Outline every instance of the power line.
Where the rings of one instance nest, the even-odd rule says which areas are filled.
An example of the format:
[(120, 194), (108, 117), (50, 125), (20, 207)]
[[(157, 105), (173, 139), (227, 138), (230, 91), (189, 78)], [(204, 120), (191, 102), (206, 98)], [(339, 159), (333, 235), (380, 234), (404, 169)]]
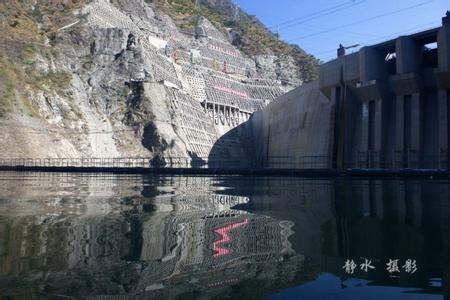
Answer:
[(269, 27), (270, 29), (274, 29), (278, 27), (287, 26), (288, 26), (293, 23), (304, 20), (305, 19), (318, 16), (318, 15), (329, 12), (331, 10), (338, 9), (344, 6), (351, 4), (357, 0), (351, 0), (344, 3), (339, 4), (325, 9), (323, 10), (317, 11), (307, 15), (292, 19), (279, 23), (276, 25)]
[(349, 1), (352, 3), (348, 3), (344, 6), (327, 11), (325, 11), (320, 14), (312, 16), (287, 25), (281, 26), (280, 27), (281, 30), (286, 29), (297, 26), (316, 19), (333, 14), (340, 11), (359, 5), (365, 2), (367, 0), (360, 0), (356, 2), (355, 1)]
[[(339, 30), (340, 32), (352, 35), (368, 37), (366, 36), (370, 35), (375, 37), (379, 37), (377, 35), (364, 33), (356, 32), (348, 30)], [(306, 27), (312, 29), (321, 30), (325, 30), (322, 26), (321, 28), (314, 26), (312, 26), (308, 24), (309, 25), (303, 25), (303, 27)]]
[(422, 2), (418, 4), (407, 7), (397, 10), (378, 15), (368, 18), (357, 21), (332, 28), (311, 34), (305, 36), (301, 36), (290, 40), (287, 42), (290, 42), (308, 38), (311, 37), (334, 31), (352, 26), (368, 22), (377, 19), (393, 15), (417, 8), (428, 4), (434, 2), (434, 0), (430, 0), (428, 1)]
[[(390, 38), (394, 38), (399, 36), (403, 34), (410, 33), (410, 34), (414, 33), (417, 29), (420, 29), (426, 27), (426, 29), (424, 30), (431, 29), (432, 29), (441, 24), (440, 23), (439, 21), (434, 21), (436, 22), (431, 22), (427, 24), (425, 24), (421, 26), (411, 28), (405, 31), (393, 33), (394, 34), (384, 36), (384, 37), (377, 39), (371, 39), (364, 42), (363, 42), (362, 46), (369, 46), (374, 43), (373, 42), (377, 41), (378, 42), (382, 42), (382, 41)], [(432, 24), (434, 24), (433, 26), (429, 26)]]
[[(364, 41), (360, 43), (362, 45), (366, 45), (371, 42), (393, 37), (403, 34), (408, 33), (411, 31), (423, 28), (429, 26), (433, 25), (437, 25), (441, 22), (437, 21), (432, 21), (434, 22), (428, 22), (428, 23), (417, 26), (403, 30), (398, 32), (383, 36), (368, 40)], [(320, 52), (315, 53), (311, 53), (314, 55), (318, 55), (332, 53), (336, 52), (336, 48), (332, 49), (331, 49)]]
[(429, 26), (433, 24), (437, 25), (441, 23), (438, 21), (434, 21), (418, 27), (411, 28), (407, 30), (401, 32), (397, 32), (389, 35), (384, 36), (380, 38), (368, 40), (364, 42), (365, 44), (384, 39), (389, 38), (395, 37), (408, 32), (408, 33), (414, 30), (422, 28), (426, 26)]
[[(364, 44), (361, 44), (361, 47), (374, 45), (370, 42), (376, 41), (381, 42), (384, 40), (391, 38), (397, 37), (401, 35), (406, 33), (406, 32), (402, 32), (402, 33), (393, 34), (385, 37), (384, 39), (380, 39), (374, 40), (374, 39), (364, 42)], [(330, 55), (326, 57), (322, 60), (326, 61), (337, 58), (333, 55)], [(434, 26), (433, 27), (429, 27), (426, 29), (432, 29), (436, 27)], [(328, 51), (328, 53), (331, 53), (331, 51)], [(414, 33), (412, 32), (408, 32), (409, 33)], [(336, 50), (332, 51), (335, 52), (336, 52)], [(437, 21), (436, 23), (438, 23)]]
[[(285, 22), (278, 24), (276, 30), (277, 35), (280, 36), (280, 30), (292, 28), (304, 24), (310, 21), (329, 15), (333, 14), (333, 13), (359, 5), (367, 0), (351, 0), (351, 1), (343, 3), (315, 13)], [(366, 36), (366, 34), (356, 32), (347, 30), (340, 30), (341, 33), (359, 36)], [(323, 28), (319, 28), (315, 26), (307, 25), (305, 26), (313, 29), (319, 30), (323, 30)], [(285, 26), (279, 26), (285, 24)], [(295, 21), (295, 23), (291, 23)]]

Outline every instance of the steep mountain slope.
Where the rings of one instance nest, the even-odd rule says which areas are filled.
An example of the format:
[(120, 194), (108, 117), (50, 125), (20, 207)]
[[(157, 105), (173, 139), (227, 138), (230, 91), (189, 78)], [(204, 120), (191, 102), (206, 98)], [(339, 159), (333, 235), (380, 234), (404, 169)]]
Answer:
[[(236, 134), (233, 141), (226, 145), (214, 145), (221, 136), (247, 119), (252, 112), (260, 109), (290, 88), (308, 78), (293, 61), (293, 56), (283, 56), (290, 68), (283, 67), (281, 56), (272, 55), (277, 51), (265, 48), (266, 53), (251, 52), (249, 42), (236, 43), (236, 29), (227, 29), (215, 18), (214, 3), (208, 2), (194, 6), (201, 14), (189, 11), (193, 3), (188, 1), (182, 14), (175, 7), (184, 3), (135, 0), (110, 0), (80, 1), (75, 0), (27, 1), (8, 0), (0, 4), (0, 137), (0, 156), (4, 158), (20, 157), (99, 158), (128, 157), (155, 157), (159, 163), (183, 164), (210, 159), (228, 160), (243, 153)], [(218, 148), (221, 158), (211, 157), (212, 147)], [(189, 157), (192, 161), (180, 159), (176, 157)], [(243, 41), (249, 35), (241, 33)], [(220, 28), (215, 27), (208, 18)]]
[(229, 0), (154, 0), (157, 9), (164, 11), (171, 16), (180, 28), (191, 28), (195, 25), (196, 17), (200, 15), (207, 17), (218, 29), (227, 34), (231, 43), (246, 54), (256, 60), (260, 77), (273, 76), (275, 71), (274, 79), (280, 80), (285, 84), (299, 85), (303, 82), (308, 82), (316, 79), (319, 61), (307, 53), (296, 45), (291, 45), (279, 40), (275, 34), (270, 31), (254, 16), (249, 15), (234, 4)]

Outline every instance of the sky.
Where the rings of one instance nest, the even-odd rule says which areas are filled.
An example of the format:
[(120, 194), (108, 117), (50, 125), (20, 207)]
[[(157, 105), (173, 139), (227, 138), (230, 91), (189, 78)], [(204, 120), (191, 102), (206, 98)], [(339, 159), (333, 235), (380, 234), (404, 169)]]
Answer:
[[(400, 36), (440, 26), (444, 15), (450, 8), (450, 0), (232, 0), (238, 6), (251, 15), (255, 15), (270, 29), (274, 32), (278, 31), (282, 40), (290, 43), (297, 44), (307, 52), (324, 61), (332, 60), (336, 55), (336, 50), (339, 45), (350, 46), (358, 44), (362, 46), (374, 44)], [(360, 46), (347, 51), (347, 54), (357, 50)]]

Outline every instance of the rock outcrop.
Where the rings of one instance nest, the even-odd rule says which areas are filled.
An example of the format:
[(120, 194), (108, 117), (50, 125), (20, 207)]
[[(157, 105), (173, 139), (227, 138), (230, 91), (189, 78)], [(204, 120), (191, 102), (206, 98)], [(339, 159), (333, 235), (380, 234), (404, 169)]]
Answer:
[[(1, 32), (13, 32), (12, 39), (6, 42), (12, 45), (14, 39), (19, 40), (26, 30), (24, 20), (33, 28), (33, 34), (20, 42), (20, 52), (15, 59), (9, 48), (3, 49), (0, 63), (6, 70), (0, 73), (2, 98), (0, 125), (0, 156), (4, 158), (46, 157), (63, 158), (92, 157), (98, 158), (137, 157), (157, 158), (163, 165), (169, 158), (182, 157), (194, 158), (204, 161), (211, 159), (211, 149), (224, 147), (214, 152), (223, 156), (215, 159), (231, 159), (234, 153), (245, 153), (240, 149), (239, 136), (235, 134), (229, 145), (215, 145), (217, 140), (231, 129), (247, 120), (251, 114), (302, 81), (294, 62), (291, 56), (282, 57), (269, 54), (249, 56), (233, 45), (239, 37), (219, 30), (205, 17), (195, 17), (195, 27), (183, 29), (170, 17), (159, 9), (157, 4), (142, 0), (124, 1), (97, 0), (86, 3), (77, 1), (77, 5), (67, 2), (48, 7), (26, 1), (20, 4), (12, 0), (16, 8), (2, 16)], [(42, 13), (43, 8), (56, 10), (53, 15)], [(62, 14), (71, 8), (72, 14)]]

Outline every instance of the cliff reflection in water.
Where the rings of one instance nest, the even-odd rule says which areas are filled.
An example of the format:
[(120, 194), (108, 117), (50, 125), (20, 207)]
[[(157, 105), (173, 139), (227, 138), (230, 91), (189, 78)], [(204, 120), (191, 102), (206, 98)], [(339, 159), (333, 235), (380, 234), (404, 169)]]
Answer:
[[(324, 279), (327, 273), (339, 283), (339, 292), (348, 298), (352, 297), (348, 276), (371, 284), (359, 284), (358, 291), (374, 293), (373, 287), (389, 286), (393, 295), (415, 295), (423, 297), (448, 293), (450, 233), (449, 185), (447, 181), (394, 181), (306, 180), (290, 178), (99, 176), (0, 173), (0, 294), (13, 298), (48, 297), (88, 297), (112, 295), (123, 295), (130, 298), (188, 298), (289, 296), (317, 297), (319, 292), (330, 291), (331, 287)], [(417, 259), (418, 270), (414, 275), (401, 273), (390, 277), (385, 268), (386, 259)], [(377, 268), (367, 273), (356, 269), (353, 275), (346, 274), (342, 268), (347, 258), (355, 259), (370, 258)], [(319, 291), (310, 285), (320, 286)]]

